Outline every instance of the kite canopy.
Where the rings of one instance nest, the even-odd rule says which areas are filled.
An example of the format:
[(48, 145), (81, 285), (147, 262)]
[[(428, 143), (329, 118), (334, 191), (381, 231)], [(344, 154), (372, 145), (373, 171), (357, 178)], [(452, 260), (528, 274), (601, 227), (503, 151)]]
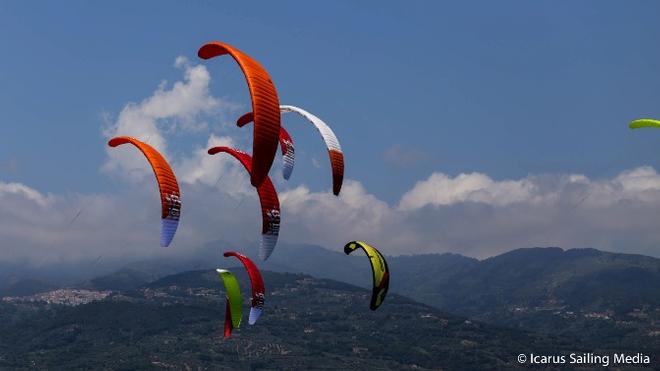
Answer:
[[(295, 151), (293, 139), (283, 126), (280, 127), (279, 139), (283, 163), (283, 175), (284, 179), (288, 180), (292, 173), (295, 161)], [(237, 126), (241, 127), (252, 122), (253, 120), (253, 114), (249, 112), (240, 117), (237, 121)]]
[(344, 171), (344, 157), (338, 140), (335, 134), (326, 123), (316, 116), (298, 107), (287, 105), (281, 105), (280, 109), (282, 113), (292, 112), (300, 115), (314, 125), (321, 135), (327, 148), (329, 154), (332, 172), (333, 184), (333, 194), (338, 196), (342, 187)]
[(111, 139), (107, 144), (111, 147), (115, 147), (129, 143), (138, 148), (145, 156), (153, 170), (158, 184), (161, 198), (161, 216), (162, 220), (161, 229), (161, 246), (165, 247), (169, 246), (176, 232), (179, 223), (181, 207), (181, 203), (180, 192), (177, 180), (170, 166), (161, 154), (152, 147), (134, 138), (125, 136), (119, 136)]
[(279, 99), (274, 85), (267, 71), (255, 60), (241, 51), (228, 44), (216, 41), (212, 41), (202, 46), (198, 52), (198, 56), (203, 59), (208, 59), (228, 54), (238, 63), (247, 81), (252, 103), (252, 111), (254, 115), (253, 146), (253, 160), (251, 178), (252, 186), (259, 186), (267, 176), (276, 155), (280, 125)]
[(283, 160), (283, 176), (285, 180), (289, 179), (293, 170), (294, 165), (295, 161), (295, 149), (292, 137), (289, 134), (284, 127), (281, 127), (279, 141), (280, 139), (280, 143)]
[[(344, 157), (337, 137), (328, 125), (318, 117), (301, 108), (288, 105), (281, 105), (279, 110), (283, 113), (293, 112), (302, 116), (315, 126), (323, 138), (329, 154), (331, 166), (333, 182), (333, 194), (338, 196), (342, 187), (344, 171)], [(253, 117), (252, 113), (246, 113), (238, 119), (237, 124), (240, 128), (251, 121)], [(293, 157), (291, 160), (291, 171), (293, 168)], [(287, 160), (285, 156), (285, 169)], [(281, 136), (279, 141), (282, 141)], [(283, 149), (283, 154), (285, 153)]]
[(232, 256), (240, 260), (247, 272), (250, 279), (252, 290), (251, 308), (249, 316), (249, 324), (252, 325), (258, 320), (262, 312), (265, 300), (265, 292), (264, 281), (258, 268), (254, 262), (244, 255), (233, 251), (223, 253), (224, 258)]
[(390, 277), (388, 265), (383, 255), (375, 248), (361, 241), (351, 241), (344, 246), (344, 252), (348, 255), (359, 248), (363, 249), (369, 258), (373, 275), (373, 284), (372, 295), (370, 303), (370, 309), (375, 310), (382, 304), (386, 296), (389, 286), (389, 279)]
[[(259, 259), (266, 260), (270, 256), (277, 242), (280, 228), (280, 206), (277, 193), (269, 177), (267, 175), (263, 182), (260, 186), (256, 187), (260, 202), (262, 215), (262, 234), (261, 245), (259, 251)], [(207, 151), (211, 155), (221, 152), (228, 153), (242, 164), (248, 173), (252, 171), (251, 167), (252, 159), (247, 153), (228, 147), (213, 147)]]
[(632, 121), (629, 125), (629, 129), (634, 129), (648, 127), (660, 128), (660, 120), (653, 119), (647, 118), (642, 118), (644, 119), (639, 119)]
[(239, 284), (235, 276), (229, 271), (222, 269), (216, 269), (216, 270), (224, 284), (226, 293), (226, 310), (225, 314), (224, 337), (226, 338), (230, 336), (233, 329), (239, 328), (242, 316), (242, 298)]

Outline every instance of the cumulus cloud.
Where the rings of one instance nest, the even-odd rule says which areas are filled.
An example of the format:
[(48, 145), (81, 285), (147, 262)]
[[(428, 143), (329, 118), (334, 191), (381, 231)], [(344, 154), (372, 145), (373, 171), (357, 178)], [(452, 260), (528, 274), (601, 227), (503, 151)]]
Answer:
[(549, 205), (561, 202), (569, 202), (581, 194), (585, 196), (579, 202), (587, 201), (587, 206), (608, 206), (623, 200), (656, 202), (660, 188), (660, 178), (652, 167), (641, 167), (625, 171), (611, 179), (593, 181), (583, 175), (531, 176), (523, 179), (496, 181), (484, 174), (479, 173), (461, 174), (453, 178), (441, 173), (434, 173), (428, 179), (417, 182), (413, 188), (402, 196), (399, 206), (400, 210), (412, 210), (427, 206), (447, 206), (459, 203), (471, 202), (497, 206), (504, 206), (520, 203), (536, 205)]
[[(2, 260), (9, 260), (28, 257), (38, 261), (66, 260), (86, 255), (84, 249), (90, 246), (92, 251), (99, 242), (107, 248), (107, 241), (117, 241), (117, 231), (125, 232), (124, 236), (130, 236), (129, 224), (140, 218), (140, 209), (135, 213), (123, 217), (115, 212), (122, 202), (103, 195), (73, 195), (68, 197), (50, 194), (46, 195), (25, 185), (16, 183), (0, 183), (0, 202), (3, 206), (0, 210), (0, 237), (3, 241), (1, 254)], [(78, 213), (85, 215), (72, 222)]]
[[(106, 161), (101, 168), (105, 174), (128, 180), (118, 194), (57, 194), (43, 193), (25, 184), (0, 182), (0, 238), (3, 242), (0, 252), (0, 260), (28, 259), (37, 264), (52, 262), (95, 258), (99, 256), (140, 258), (149, 256), (191, 254), (187, 249), (200, 246), (209, 241), (220, 239), (230, 240), (234, 236), (254, 235), (254, 241), (258, 236), (258, 230), (246, 214), (254, 211), (253, 220), (259, 220), (256, 196), (251, 190), (245, 169), (229, 156), (210, 156), (205, 152), (211, 146), (237, 146), (231, 137), (218, 134), (217, 126), (237, 109), (238, 105), (212, 96), (209, 89), (210, 75), (204, 66), (192, 64), (180, 56), (174, 65), (183, 71), (182, 79), (171, 84), (162, 82), (150, 96), (138, 103), (127, 103), (114, 121), (106, 115), (106, 125), (102, 132), (107, 138), (119, 135), (133, 136), (153, 146), (167, 158), (177, 174), (184, 202), (184, 217), (174, 241), (179, 249), (157, 248), (160, 225), (160, 201), (148, 163), (135, 148), (108, 148)], [(209, 136), (204, 146), (198, 146), (187, 152), (177, 148), (170, 152), (168, 144), (173, 145), (172, 137), (183, 134)], [(210, 119), (216, 120), (213, 131), (204, 122)]]
[(309, 192), (304, 186), (283, 193), (283, 216), (286, 220), (287, 239), (299, 242), (314, 242), (337, 248), (350, 239), (367, 239), (391, 254), (454, 252), (483, 258), (504, 252), (514, 248), (535, 246), (592, 247), (614, 251), (659, 255), (656, 248), (660, 243), (660, 234), (655, 216), (660, 210), (660, 177), (652, 167), (642, 167), (625, 171), (613, 178), (594, 180), (579, 174), (529, 176), (515, 180), (497, 180), (480, 173), (461, 174), (453, 177), (440, 173), (435, 173), (417, 184), (402, 196), (398, 205), (388, 205), (366, 191), (358, 182), (348, 181), (339, 200), (333, 200), (331, 195)]
[[(453, 177), (437, 173), (416, 185), (402, 197), (398, 205), (390, 205), (372, 194), (358, 181), (346, 179), (340, 198), (326, 192), (312, 192), (305, 186), (281, 190), (282, 224), (280, 243), (313, 243), (339, 250), (349, 240), (362, 239), (377, 245), (387, 254), (405, 254), (454, 252), (482, 258), (498, 254), (514, 248), (534, 246), (591, 247), (614, 251), (658, 256), (657, 249), (660, 239), (657, 217), (660, 207), (660, 175), (650, 166), (627, 170), (610, 179), (590, 179), (582, 175), (555, 175), (531, 176), (516, 180), (495, 180), (483, 174), (464, 174)], [(0, 182), (0, 201), (5, 206), (0, 211), (0, 235), (3, 240), (2, 258), (72, 259), (99, 255), (141, 257), (169, 254), (194, 254), (195, 248), (213, 240), (224, 240), (256, 250), (260, 229), (259, 205), (255, 193), (250, 191), (248, 176), (232, 166), (227, 155), (224, 163), (218, 165), (222, 172), (208, 176), (198, 169), (184, 175), (187, 181), (181, 184), (184, 197), (183, 218), (172, 249), (158, 248), (159, 217), (158, 198), (150, 187), (134, 187), (130, 193), (118, 195), (47, 195), (22, 184)], [(245, 184), (235, 186), (212, 179), (217, 175)], [(194, 153), (188, 161), (206, 167), (204, 162), (194, 160)], [(233, 193), (232, 186), (246, 191)], [(80, 217), (71, 222), (80, 211)]]
[(181, 159), (174, 165), (179, 181), (192, 184), (200, 182), (210, 186), (217, 182), (217, 178), (228, 171), (230, 161), (224, 156), (212, 156), (208, 155), (207, 150), (212, 147), (223, 146), (234, 147), (234, 142), (232, 138), (228, 137), (219, 137), (211, 134), (205, 146), (197, 148), (193, 151), (192, 155)]
[(426, 205), (445, 206), (460, 202), (479, 202), (498, 206), (502, 206), (521, 201), (533, 202), (533, 194), (537, 193), (534, 182), (529, 179), (514, 181), (505, 181), (497, 182), (485, 175), (480, 173), (462, 174), (454, 178), (440, 173), (434, 173), (427, 180), (418, 182), (410, 191), (403, 195), (399, 206), (400, 210), (408, 210), (417, 209)]
[[(282, 216), (280, 243), (312, 243), (338, 250), (349, 240), (358, 239), (369, 241), (388, 254), (406, 254), (454, 252), (481, 258), (498, 254), (515, 248), (534, 246), (589, 247), (657, 256), (660, 243), (660, 175), (651, 166), (625, 170), (611, 179), (593, 179), (581, 174), (530, 175), (520, 179), (495, 179), (483, 173), (469, 173), (453, 176), (437, 172), (418, 182), (393, 205), (370, 193), (358, 180), (346, 179), (339, 198), (328, 192), (314, 192), (304, 185), (293, 186), (277, 176), (272, 176), (280, 193)], [(147, 162), (134, 150), (109, 149), (103, 169), (106, 174), (132, 178), (118, 194), (53, 194), (35, 189), (25, 184), (0, 182), (0, 260), (28, 259), (38, 262), (62, 260), (93, 259), (99, 256), (133, 258), (166, 255), (194, 255), (195, 248), (217, 239), (256, 250), (261, 228), (258, 198), (243, 167), (227, 154), (207, 155), (207, 148), (214, 146), (238, 146), (236, 138), (210, 128), (203, 122), (228, 116), (237, 106), (212, 96), (209, 90), (210, 75), (206, 69), (179, 58), (175, 65), (183, 71), (183, 79), (170, 85), (162, 83), (151, 96), (138, 103), (128, 103), (103, 131), (106, 136), (131, 135), (148, 142), (166, 156), (174, 168), (180, 183), (183, 202), (181, 223), (171, 249), (159, 248), (160, 203)], [(177, 142), (169, 140), (183, 133), (193, 133), (206, 139), (190, 149), (169, 151)], [(275, 168), (271, 174), (281, 174)]]
[[(172, 248), (161, 248), (159, 244), (160, 222), (160, 199), (152, 184), (148, 187), (130, 187), (129, 191), (118, 194), (44, 194), (25, 185), (16, 183), (0, 183), (0, 238), (3, 242), (0, 248), (0, 261), (29, 260), (35, 265), (94, 259), (101, 255), (107, 259), (124, 259), (133, 260), (151, 257), (194, 256), (195, 250), (210, 241), (223, 240), (238, 243), (256, 241), (260, 231), (258, 202), (255, 195), (224, 192), (221, 186), (208, 186), (202, 183), (182, 184), (181, 189), (184, 196), (183, 217)], [(249, 185), (249, 178), (245, 175), (245, 184)]]
[(48, 204), (48, 197), (43, 195), (36, 190), (20, 183), (14, 183), (16, 182), (8, 183), (0, 182), (0, 197), (4, 197), (13, 195), (17, 195), (43, 206)]
[[(151, 145), (167, 158), (171, 158), (164, 135), (179, 131), (188, 132), (196, 132), (203, 131), (209, 127), (204, 120), (212, 115), (216, 117), (225, 117), (226, 113), (237, 109), (238, 105), (212, 96), (209, 87), (211, 79), (209, 72), (203, 65), (193, 65), (182, 57), (178, 57), (174, 65), (184, 71), (183, 80), (175, 82), (169, 89), (164, 81), (151, 96), (138, 103), (129, 103), (123, 108), (114, 122), (110, 122), (103, 131), (104, 135), (108, 138), (121, 135), (134, 137)], [(133, 155), (131, 151), (107, 148), (108, 159), (103, 168), (106, 172), (113, 172), (123, 174), (133, 178), (142, 177), (149, 173), (147, 164), (140, 158)]]

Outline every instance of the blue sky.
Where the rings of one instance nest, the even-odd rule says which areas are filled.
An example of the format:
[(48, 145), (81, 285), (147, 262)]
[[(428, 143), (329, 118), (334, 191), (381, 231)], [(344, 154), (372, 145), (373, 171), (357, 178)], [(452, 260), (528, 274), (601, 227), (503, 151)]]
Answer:
[[(660, 25), (656, 20), (660, 5), (654, 1), (565, 3), (514, 1), (490, 2), (337, 3), (311, 6), (302, 2), (223, 6), (215, 2), (125, 2), (101, 4), (84, 2), (54, 3), (21, 1), (0, 3), (0, 40), (4, 56), (0, 61), (0, 110), (5, 131), (0, 138), (0, 160), (17, 164), (6, 172), (8, 179), (29, 183), (40, 189), (57, 191), (74, 190), (94, 191), (106, 187), (97, 170), (103, 161), (102, 112), (116, 114), (126, 102), (143, 100), (163, 79), (175, 80), (180, 73), (171, 66), (179, 54), (196, 61), (196, 49), (205, 41), (219, 39), (239, 46), (259, 59), (273, 75), (283, 102), (304, 106), (333, 125), (349, 156), (348, 175), (361, 181), (378, 196), (393, 202), (418, 179), (438, 170), (451, 174), (478, 170), (496, 178), (521, 177), (529, 173), (580, 172), (596, 177), (608, 176), (633, 165), (658, 163), (657, 146), (660, 140), (649, 133), (628, 133), (626, 122), (638, 116), (660, 116)], [(208, 64), (214, 77), (212, 89), (216, 95), (229, 97), (248, 108), (241, 75), (230, 63)], [(396, 145), (415, 154), (408, 163), (392, 166), (382, 159), (384, 150)]]
[[(627, 121), (639, 117), (660, 117), (660, 22), (660, 3), (653, 1), (592, 1), (570, 2), (542, 1), (500, 1), (332, 2), (321, 4), (298, 1), (262, 2), (255, 4), (159, 1), (90, 3), (86, 1), (52, 2), (0, 1), (0, 128), (0, 181), (22, 183), (45, 194), (114, 194), (126, 186), (100, 171), (107, 158), (103, 128), (115, 120), (125, 106), (145, 100), (166, 80), (165, 88), (182, 79), (182, 70), (174, 66), (177, 56), (205, 65), (211, 75), (211, 94), (236, 105), (236, 117), (250, 106), (241, 72), (229, 59), (200, 62), (195, 51), (206, 41), (221, 40), (237, 46), (260, 61), (268, 69), (278, 89), (282, 103), (301, 106), (327, 121), (337, 134), (347, 155), (347, 178), (358, 181), (371, 196), (395, 206), (411, 188), (438, 172), (453, 178), (463, 173), (483, 173), (496, 182), (547, 174), (583, 174), (591, 179), (610, 179), (627, 170), (645, 165), (660, 166), (660, 132), (627, 130)], [(284, 120), (298, 144), (299, 157), (290, 186), (306, 185), (312, 191), (327, 191), (330, 181), (326, 158), (318, 135), (301, 120), (293, 118)], [(209, 132), (216, 132), (212, 116), (208, 133), (172, 133), (167, 146), (176, 155), (205, 145)], [(249, 141), (249, 131), (236, 129), (232, 135)]]

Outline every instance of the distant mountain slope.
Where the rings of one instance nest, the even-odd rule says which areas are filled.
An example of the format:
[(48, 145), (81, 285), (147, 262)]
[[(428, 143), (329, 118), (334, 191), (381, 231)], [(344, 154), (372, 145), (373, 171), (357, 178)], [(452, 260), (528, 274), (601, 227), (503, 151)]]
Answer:
[[(392, 276), (390, 292), (398, 293), (449, 312), (500, 326), (516, 328), (546, 334), (574, 337), (586, 344), (602, 344), (649, 347), (654, 345), (660, 350), (660, 260), (638, 255), (608, 253), (592, 249), (529, 248), (516, 250), (481, 261), (455, 254), (436, 254), (388, 257)], [(329, 278), (367, 288), (371, 287), (371, 272), (366, 258), (360, 252), (350, 256), (313, 245), (294, 245), (280, 244), (269, 260), (264, 263), (255, 258), (261, 269), (282, 272), (304, 273), (321, 278)], [(222, 258), (222, 252), (236, 248), (221, 242), (213, 242), (185, 259), (172, 260), (162, 259), (132, 263), (119, 271), (90, 280), (78, 287), (99, 290), (126, 290), (138, 287), (166, 275), (193, 269), (207, 269), (236, 266), (237, 260)], [(247, 254), (254, 258), (255, 249), (247, 249)], [(15, 277), (10, 282), (19, 282)]]
[[(558, 248), (534, 248), (515, 250), (480, 262), (467, 275), (450, 277), (457, 288), (445, 302), (436, 304), (448, 309), (457, 309), (475, 315), (492, 306), (565, 306), (569, 309), (578, 310), (602, 310), (607, 309), (619, 312), (627, 312), (643, 306), (660, 307), (660, 260), (639, 255), (619, 254), (604, 252), (593, 249), (576, 249), (564, 251)], [(426, 302), (433, 302), (430, 296)], [(425, 295), (414, 295), (421, 298)]]
[[(541, 333), (575, 337), (588, 344), (608, 344), (613, 347), (620, 344), (641, 349), (655, 346), (660, 350), (660, 259), (638, 255), (610, 253), (592, 249), (529, 248), (516, 250), (481, 261), (453, 254), (388, 257), (392, 277), (390, 290), (453, 313), (502, 326), (518, 328)], [(363, 256), (347, 257), (340, 253), (313, 247), (297, 247), (278, 257), (288, 265), (285, 269), (346, 281), (365, 286), (371, 283), (370, 272)], [(295, 255), (306, 256), (301, 265)], [(329, 268), (337, 264), (342, 267), (335, 270)]]
[[(388, 257), (392, 277), (390, 290), (453, 313), (478, 319), (498, 325), (563, 335), (567, 331), (593, 337), (584, 341), (599, 341), (604, 334), (613, 334), (610, 339), (628, 333), (640, 336), (640, 343), (660, 330), (660, 259), (637, 255), (609, 253), (593, 249), (528, 248), (516, 250), (481, 261), (455, 254), (435, 254)], [(262, 269), (284, 272), (303, 273), (350, 283), (367, 288), (371, 286), (371, 275), (367, 259), (361, 254), (347, 255), (312, 245), (288, 245), (282, 244), (267, 262), (258, 262)], [(221, 252), (229, 249), (219, 242), (210, 244), (203, 250), (206, 257), (195, 264), (204, 268), (235, 266), (233, 259), (222, 259)], [(130, 269), (145, 270), (151, 266), (150, 271), (174, 272), (178, 266), (172, 264), (166, 270), (162, 264), (144, 262)], [(97, 289), (111, 288), (114, 281), (125, 279), (126, 275), (121, 271), (107, 278), (105, 285), (97, 285)], [(593, 321), (601, 321), (597, 331), (581, 332), (580, 328), (593, 325)], [(149, 281), (145, 278), (132, 281), (135, 287)], [(179, 262), (178, 267), (190, 266), (193, 262)]]
[[(527, 248), (515, 250), (483, 261), (454, 254), (435, 254), (388, 257), (392, 277), (390, 290), (452, 313), (473, 318), (501, 326), (518, 328), (541, 333), (575, 337), (588, 344), (608, 344), (613, 347), (620, 343), (631, 347), (660, 346), (660, 259), (638, 255), (609, 253), (593, 249)], [(260, 263), (263, 268), (278, 271), (298, 272), (351, 283), (363, 287), (371, 287), (369, 263), (363, 255), (349, 256), (313, 245), (284, 245), (266, 262)]]
[[(564, 305), (572, 309), (595, 311), (609, 309), (619, 312), (627, 312), (643, 306), (660, 307), (660, 259), (637, 255), (612, 253), (591, 249), (530, 248), (516, 250), (481, 261), (455, 254), (435, 254), (387, 257), (392, 276), (391, 290), (444, 309), (471, 316), (477, 316), (497, 306), (529, 306)], [(368, 263), (364, 256), (348, 256), (316, 246), (296, 245), (284, 247), (267, 262), (260, 263), (263, 269), (304, 273), (318, 277), (334, 279), (370, 288), (371, 281)]]
[[(268, 287), (266, 309), (256, 326), (243, 323), (230, 339), (223, 339), (224, 295), (221, 282), (213, 271), (193, 271), (165, 277), (137, 290), (75, 307), (45, 305), (37, 303), (0, 304), (0, 368), (25, 369), (80, 369), (84, 368), (107, 369), (171, 368), (178, 369), (261, 369), (265, 370), (332, 369), (440, 369), (447, 370), (516, 368), (516, 354), (524, 352), (555, 352), (568, 349), (573, 350), (581, 346), (547, 338), (470, 321), (393, 294), (377, 312), (368, 310), (369, 291), (349, 284), (302, 275), (264, 272)], [(239, 269), (235, 269), (244, 290), (248, 290), (247, 276)]]
[(25, 296), (30, 295), (41, 292), (49, 291), (58, 287), (47, 282), (35, 279), (28, 279), (22, 279), (7, 285), (4, 288), (0, 290), (0, 296)]

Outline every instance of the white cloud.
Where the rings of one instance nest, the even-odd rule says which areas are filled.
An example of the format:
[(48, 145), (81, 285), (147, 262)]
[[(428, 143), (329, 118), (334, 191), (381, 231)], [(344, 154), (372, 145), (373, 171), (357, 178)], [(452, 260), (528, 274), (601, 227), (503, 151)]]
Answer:
[(287, 224), (282, 229), (289, 232), (283, 241), (312, 242), (337, 248), (350, 239), (367, 239), (391, 254), (455, 252), (478, 257), (488, 257), (514, 248), (534, 246), (592, 247), (615, 251), (641, 253), (658, 256), (656, 245), (660, 245), (660, 223), (653, 215), (660, 213), (660, 176), (649, 166), (625, 171), (611, 179), (592, 180), (580, 174), (529, 176), (523, 179), (498, 181), (479, 173), (463, 174), (453, 177), (436, 172), (404, 194), (396, 207), (388, 205), (367, 192), (358, 182), (348, 180), (338, 201), (326, 193), (313, 193), (302, 187), (282, 193), (283, 217)]
[[(115, 122), (110, 123), (104, 130), (104, 135), (109, 138), (121, 135), (134, 137), (149, 144), (170, 160), (165, 135), (176, 131), (191, 132), (203, 131), (208, 128), (203, 118), (210, 115), (224, 117), (227, 112), (237, 109), (238, 105), (212, 97), (209, 87), (211, 78), (209, 73), (204, 65), (192, 65), (183, 57), (178, 57), (174, 65), (184, 71), (183, 81), (176, 81), (169, 89), (166, 82), (161, 83), (153, 94), (139, 103), (129, 103), (122, 109)], [(131, 151), (121, 148), (107, 148), (108, 159), (103, 168), (106, 172), (116, 172), (133, 179), (142, 178), (150, 173), (148, 166), (144, 160)]]
[[(204, 125), (204, 119), (223, 120), (239, 106), (211, 96), (209, 88), (210, 75), (204, 66), (192, 64), (180, 56), (174, 65), (183, 71), (183, 79), (168, 86), (166, 82), (161, 83), (151, 96), (138, 103), (127, 103), (114, 121), (105, 115), (106, 126), (103, 132), (107, 138), (119, 135), (133, 136), (153, 146), (167, 158), (177, 174), (182, 193), (184, 214), (174, 243), (179, 246), (195, 247), (233, 232), (242, 236), (250, 234), (238, 232), (243, 229), (249, 230), (256, 240), (259, 233), (244, 225), (248, 218), (245, 211), (255, 207), (256, 197), (249, 186), (249, 178), (241, 165), (226, 155), (209, 156), (206, 151), (211, 146), (236, 146), (232, 138), (215, 134)], [(155, 255), (191, 253), (185, 249), (163, 249), (158, 246), (160, 222), (160, 200), (153, 182), (153, 174), (147, 162), (133, 147), (107, 148), (107, 160), (102, 169), (106, 174), (119, 176), (131, 180), (119, 194), (82, 194), (46, 195), (26, 185), (18, 183), (0, 183), (0, 238), (3, 242), (0, 252), (0, 261), (23, 258), (39, 262), (96, 258), (99, 254), (108, 257), (127, 255), (136, 258)], [(201, 130), (202, 135), (209, 134), (205, 147), (197, 147), (182, 156), (180, 147), (169, 153), (167, 137), (184, 133), (199, 136)], [(259, 221), (258, 208), (251, 217)], [(240, 203), (246, 206), (226, 212)]]
[(232, 138), (228, 137), (219, 137), (212, 134), (208, 140), (206, 146), (202, 148), (196, 148), (191, 156), (182, 159), (174, 165), (179, 181), (192, 184), (199, 182), (209, 185), (214, 185), (219, 177), (227, 171), (229, 167), (229, 162), (226, 156), (217, 155), (213, 157), (206, 152), (210, 147), (223, 146), (234, 147), (234, 142)]
[[(657, 247), (660, 243), (660, 223), (657, 218), (660, 211), (660, 175), (649, 166), (624, 171), (613, 178), (593, 180), (581, 175), (529, 176), (523, 179), (497, 181), (483, 174), (465, 174), (454, 177), (436, 173), (416, 185), (402, 197), (398, 205), (390, 205), (371, 194), (358, 181), (346, 179), (340, 198), (328, 192), (313, 192), (304, 186), (280, 190), (282, 213), (281, 243), (313, 243), (339, 250), (348, 240), (359, 239), (369, 241), (388, 254), (452, 252), (483, 258), (516, 248), (534, 246), (593, 247), (609, 250), (658, 256)], [(159, 196), (149, 187), (135, 187), (120, 195), (45, 195), (25, 185), (16, 183), (0, 183), (0, 237), (3, 241), (2, 260), (22, 257), (42, 260), (92, 258), (100, 255), (142, 257), (167, 254), (194, 254), (194, 248), (210, 241), (221, 239), (256, 250), (261, 224), (258, 201), (243, 170), (228, 156), (203, 156), (203, 148), (179, 164), (182, 170), (183, 207), (181, 224), (171, 250), (158, 247), (159, 219)], [(228, 138), (212, 137), (207, 146), (232, 143)], [(442, 197), (430, 191), (432, 185), (438, 187), (437, 193), (447, 193)], [(196, 158), (218, 160), (211, 164)], [(220, 183), (215, 177), (225, 173)]]
[(408, 210), (417, 209), (426, 205), (442, 206), (463, 202), (478, 202), (501, 206), (517, 202), (532, 201), (532, 196), (535, 192), (535, 185), (528, 179), (516, 181), (506, 181), (496, 182), (486, 175), (478, 173), (461, 174), (453, 178), (441, 173), (434, 173), (427, 180), (418, 182), (411, 190), (404, 194), (399, 205), (400, 210)]
[(43, 195), (36, 190), (20, 183), (14, 183), (16, 182), (8, 183), (0, 182), (0, 197), (7, 195), (19, 195), (37, 203), (40, 205), (48, 205), (48, 197)]
[[(625, 171), (610, 179), (592, 179), (580, 174), (532, 175), (519, 179), (496, 180), (485, 174), (470, 173), (453, 176), (437, 172), (417, 183), (393, 206), (372, 195), (358, 180), (345, 179), (340, 198), (328, 192), (313, 192), (304, 185), (293, 187), (279, 177), (278, 160), (271, 173), (279, 191), (282, 210), (281, 242), (313, 243), (340, 250), (347, 241), (357, 239), (369, 241), (388, 254), (454, 252), (477, 257), (488, 257), (514, 248), (535, 246), (587, 247), (660, 256), (660, 218), (660, 176), (652, 167), (641, 167)], [(176, 66), (184, 71), (183, 80), (170, 85), (162, 83), (152, 95), (139, 103), (127, 104), (105, 130), (105, 136), (130, 135), (149, 142), (166, 156), (175, 170), (181, 187), (183, 204), (181, 223), (171, 249), (159, 248), (160, 203), (147, 162), (133, 150), (109, 149), (107, 161), (103, 167), (107, 174), (117, 174), (151, 182), (128, 183), (121, 194), (45, 194), (22, 183), (0, 183), (0, 260), (30, 259), (38, 262), (59, 260), (93, 259), (101, 255), (137, 258), (158, 255), (194, 254), (195, 247), (220, 239), (256, 250), (261, 227), (258, 198), (242, 165), (226, 154), (208, 155), (207, 149), (214, 146), (237, 146), (237, 139), (210, 130), (204, 123), (206, 118), (228, 116), (236, 106), (213, 97), (209, 91), (210, 76), (204, 67), (191, 65), (187, 60), (178, 57)], [(183, 133), (208, 135), (206, 143), (187, 151), (178, 148), (170, 154), (167, 138)]]
[(523, 203), (539, 205), (549, 205), (581, 196), (580, 201), (592, 206), (607, 206), (623, 200), (657, 202), (660, 195), (660, 177), (652, 167), (641, 167), (630, 170), (624, 171), (612, 179), (598, 180), (590, 180), (585, 175), (530, 176), (524, 179), (496, 181), (484, 174), (477, 173), (461, 174), (453, 178), (441, 173), (434, 173), (426, 180), (418, 182), (412, 189), (404, 194), (399, 204), (400, 210), (412, 210), (427, 206), (446, 206), (466, 202), (473, 202), (496, 206), (504, 206), (517, 203)]

